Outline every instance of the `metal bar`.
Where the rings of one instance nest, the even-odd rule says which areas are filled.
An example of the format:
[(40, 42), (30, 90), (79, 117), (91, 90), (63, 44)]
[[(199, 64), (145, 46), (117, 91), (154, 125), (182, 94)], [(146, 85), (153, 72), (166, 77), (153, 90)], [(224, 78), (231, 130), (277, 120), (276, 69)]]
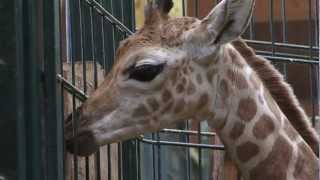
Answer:
[[(161, 145), (159, 144), (157, 144), (157, 155), (158, 169), (158, 180), (162, 180), (161, 171)], [(156, 134), (157, 138), (157, 142), (160, 142), (160, 136), (158, 131)]]
[[(153, 180), (156, 180), (156, 160), (155, 155), (156, 157), (155, 152), (155, 145), (153, 142), (152, 147), (152, 157), (153, 171)], [(152, 141), (154, 141), (154, 133), (152, 133)]]
[(71, 94), (72, 94), (79, 100), (83, 102), (87, 99), (88, 99), (88, 96), (81, 90), (76, 87), (63, 77), (61, 76), (63, 75), (59, 74), (57, 76), (57, 80), (60, 84), (61, 83), (65, 90), (66, 90)]
[[(274, 28), (274, 17), (273, 12), (274, 8), (274, 4), (273, 0), (270, 0), (270, 12), (269, 21), (271, 38), (271, 42), (251, 40), (247, 40), (247, 42), (256, 45), (271, 46), (272, 50), (271, 52), (265, 51), (257, 51), (258, 54), (262, 55), (271, 61), (287, 63), (295, 63), (310, 64), (311, 68), (310, 75), (310, 79), (313, 75), (313, 67), (315, 64), (319, 65), (319, 60), (315, 56), (319, 50), (318, 46), (311, 43), (308, 45), (288, 44), (287, 29), (286, 23), (287, 21), (285, 5), (287, 0), (282, 0), (282, 27), (283, 43), (276, 42)], [(177, 134), (186, 135), (187, 139), (187, 143), (182, 142), (162, 141), (159, 134), (153, 135), (151, 139), (145, 138), (136, 141), (136, 155), (138, 159), (136, 163), (138, 174), (137, 173), (138, 179), (142, 179), (140, 170), (142, 165), (140, 161), (141, 152), (139, 144), (150, 144), (152, 147), (153, 179), (156, 180), (160, 180), (163, 178), (161, 172), (161, 146), (176, 146), (190, 148), (197, 148), (199, 152), (199, 160), (200, 168), (198, 169), (199, 173), (199, 179), (202, 179), (202, 172), (201, 168), (202, 160), (202, 149), (224, 150), (224, 146), (220, 145), (214, 145), (202, 144), (201, 140), (202, 136), (215, 137), (215, 133), (201, 131), (200, 125), (197, 131), (188, 130), (188, 122), (187, 125), (187, 130), (166, 129), (159, 131), (162, 133)], [(94, 11), (101, 16), (101, 32), (103, 32), (102, 36), (103, 56), (104, 68), (106, 68), (106, 64), (112, 61), (111, 56), (110, 61), (107, 61), (105, 34), (105, 28), (104, 23), (107, 22), (112, 25), (112, 33), (113, 53), (115, 53), (116, 43), (121, 39), (116, 36), (120, 33), (125, 37), (132, 34), (131, 30), (125, 26), (124, 8), (123, 10), (124, 2), (121, 0), (121, 11), (120, 22), (114, 15), (113, 5), (111, 5), (111, 13), (104, 8), (101, 4), (101, 1), (89, 0), (81, 0), (90, 6), (91, 17)], [(73, 85), (65, 80), (61, 75), (57, 75), (57, 79), (61, 84), (61, 86), (74, 95), (74, 97), (82, 101), (84, 101), (87, 97), (85, 94), (86, 90), (80, 91)], [(310, 53), (308, 56), (297, 54), (284, 53), (280, 52), (276, 52), (277, 48), (287, 48), (295, 50), (303, 50)], [(119, 154), (118, 174), (120, 180), (123, 172), (121, 163), (124, 163), (120, 152), (121, 148), (120, 144), (118, 144)], [(111, 149), (108, 145), (108, 175), (111, 180), (111, 167), (113, 162), (110, 161), (111, 153)], [(190, 152), (188, 151), (187, 162), (188, 160), (188, 179), (191, 179)], [(198, 136), (198, 143), (189, 143), (189, 136), (194, 136), (194, 135)], [(195, 16), (199, 16), (199, 1), (195, 0)], [(94, 42), (92, 16), (91, 19), (91, 37), (92, 35), (91, 47), (95, 46)], [(250, 31), (250, 38), (254, 39), (254, 22), (251, 22)], [(96, 58), (94, 54), (94, 48), (92, 48), (93, 58), (94, 63), (96, 63)], [(182, 1), (183, 5), (183, 14), (185, 14), (185, 1)], [(111, 68), (111, 62), (109, 67)]]
[(214, 145), (204, 144), (186, 143), (178, 142), (164, 141), (160, 141), (149, 139), (143, 138), (142, 140), (138, 140), (140, 141), (144, 143), (145, 143), (153, 145), (158, 145), (173, 146), (177, 146), (191, 148), (202, 148), (206, 149), (221, 150), (225, 150), (224, 146), (222, 145)]
[[(312, 1), (310, 0), (308, 2), (308, 12), (309, 29), (308, 27), (309, 35), (309, 59), (313, 59), (312, 46), (313, 48), (313, 26), (312, 9)], [(307, 68), (309, 68), (309, 74), (310, 90), (311, 101), (312, 111), (312, 119), (311, 121), (314, 127), (315, 124), (315, 106), (316, 100), (314, 96), (314, 86), (315, 88), (313, 77), (313, 65), (311, 65)]]
[[(199, 159), (198, 161), (199, 165), (198, 170), (199, 175), (199, 179), (202, 180), (202, 147), (198, 147), (198, 155)], [(201, 142), (201, 122), (199, 122), (198, 127), (198, 136), (197, 134), (198, 139), (198, 143), (201, 144), (202, 140)]]
[[(199, 132), (190, 130), (184, 130), (174, 129), (164, 129), (159, 132), (166, 133), (174, 133), (178, 134), (191, 135), (198, 135), (200, 133), (201, 136), (217, 136), (217, 134), (212, 132), (202, 132), (204, 131)], [(187, 126), (187, 129), (190, 127), (188, 126)]]
[(249, 31), (249, 38), (250, 40), (254, 39), (255, 35), (254, 34), (255, 30), (254, 32), (255, 19), (253, 15), (250, 22)]
[(264, 51), (257, 51), (257, 54), (259, 54), (268, 59), (276, 62), (279, 61), (287, 62), (292, 63), (313, 64), (318, 64), (318, 61), (316, 60), (309, 60), (299, 59), (287, 57), (279, 57), (271, 55), (269, 54), (273, 54), (272, 53)]
[(97, 9), (97, 12), (103, 16), (105, 16), (110, 22), (112, 24), (128, 35), (130, 35), (134, 33), (130, 30), (121, 22), (110, 13), (101, 6), (97, 1), (93, 0), (82, 0), (89, 4), (89, 5), (95, 7), (93, 8)]
[(107, 151), (108, 163), (107, 161), (108, 167), (107, 165), (108, 171), (108, 180), (111, 180), (112, 175), (111, 162), (111, 145), (107, 145)]
[(275, 53), (275, 48), (274, 43), (275, 45), (274, 29), (274, 16), (273, 12), (274, 8), (274, 2), (273, 0), (269, 0), (269, 24), (270, 32), (272, 47), (272, 54), (274, 57)]
[[(288, 42), (287, 35), (287, 25), (286, 8), (286, 0), (281, 0), (281, 10), (282, 26), (282, 33), (283, 43), (287, 43)], [(285, 63), (283, 63), (283, 69), (284, 77), (286, 80), (288, 76), (287, 72), (288, 74), (287, 64)]]
[[(79, 10), (79, 14), (80, 28), (79, 27), (80, 35), (80, 50), (81, 54), (80, 56), (80, 60), (82, 64), (82, 71), (83, 91), (86, 95), (87, 91), (87, 78), (86, 61), (84, 58), (84, 46), (85, 42), (84, 41), (85, 38), (86, 24), (84, 17), (83, 19), (84, 13), (81, 6), (83, 6), (82, 5), (81, 1), (78, 1), (79, 5), (78, 12)], [(90, 176), (89, 162), (89, 158), (87, 157), (85, 157), (85, 179), (88, 180), (89, 180)], [(91, 14), (90, 15), (91, 17)]]
[[(291, 48), (295, 49), (308, 50), (310, 49), (310, 46), (305, 45), (301, 45), (289, 43), (283, 43), (275, 42), (273, 43), (268, 41), (254, 40), (248, 40), (246, 39), (245, 41), (250, 44), (264, 45), (268, 45), (268, 46), (272, 45), (276, 47)], [(316, 54), (319, 50), (319, 47), (317, 46), (312, 46), (312, 50), (316, 52)]]
[[(187, 149), (187, 161), (188, 165), (187, 166), (188, 176), (188, 180), (191, 180), (191, 162), (190, 153), (190, 149)], [(186, 134), (187, 142), (188, 143), (190, 142), (190, 138), (189, 133)], [(187, 130), (189, 130), (189, 120), (187, 120), (186, 125)], [(197, 133), (195, 130), (194, 132), (195, 136)]]
[[(43, 26), (44, 36), (44, 62), (45, 66), (44, 70), (45, 76), (45, 87), (44, 98), (46, 99), (45, 104), (46, 123), (45, 133), (47, 137), (46, 141), (47, 143), (46, 162), (46, 180), (64, 180), (64, 135), (63, 137), (64, 130), (64, 121), (63, 114), (57, 103), (63, 107), (63, 101), (59, 101), (63, 94), (62, 87), (56, 83), (56, 72), (59, 67), (61, 72), (62, 63), (61, 62), (61, 52), (60, 48), (61, 44), (60, 37), (60, 18), (59, 14), (60, 2), (58, 1), (43, 1), (44, 15), (45, 20)], [(60, 61), (59, 66), (55, 64)], [(56, 98), (58, 94), (60, 97)]]
[(286, 43), (288, 42), (287, 33), (287, 24), (286, 9), (286, 0), (281, 0), (281, 10), (282, 24), (282, 28), (283, 36), (282, 34), (283, 38), (283, 42)]

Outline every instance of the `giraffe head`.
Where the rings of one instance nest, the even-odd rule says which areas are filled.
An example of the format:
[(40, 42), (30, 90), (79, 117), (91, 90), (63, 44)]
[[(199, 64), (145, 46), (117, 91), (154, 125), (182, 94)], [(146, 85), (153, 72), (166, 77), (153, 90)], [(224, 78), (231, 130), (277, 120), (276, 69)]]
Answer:
[(197, 117), (205, 117), (210, 103), (211, 95), (209, 91), (213, 89), (212, 79), (209, 75), (215, 74), (209, 70), (208, 66), (215, 63), (215, 57), (219, 52), (220, 47), (239, 37), (246, 28), (251, 17), (254, 4), (254, 0), (224, 0), (220, 3), (202, 20), (189, 17), (171, 18), (168, 14), (173, 5), (172, 0), (162, 0), (155, 2), (150, 0), (145, 8), (145, 24), (140, 30), (120, 44), (115, 58), (117, 62), (102, 84), (96, 91), (76, 112), (74, 116), (80, 122), (78, 134), (72, 135), (71, 127), (66, 127), (67, 148), (71, 151), (76, 140), (79, 146), (77, 155), (88, 155), (96, 151), (101, 145), (127, 139), (143, 133), (156, 131), (174, 124), (181, 120)]

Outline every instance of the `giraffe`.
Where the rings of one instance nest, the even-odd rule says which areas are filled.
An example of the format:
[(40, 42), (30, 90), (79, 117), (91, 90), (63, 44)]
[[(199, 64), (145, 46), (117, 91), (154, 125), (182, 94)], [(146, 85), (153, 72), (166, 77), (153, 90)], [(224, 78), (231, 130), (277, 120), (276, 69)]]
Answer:
[[(211, 127), (215, 129), (226, 148), (228, 154), (246, 180), (284, 180), (317, 179), (318, 164), (316, 155), (317, 149), (318, 138), (308, 122), (291, 89), (283, 80), (277, 71), (263, 59), (259, 59), (243, 41), (237, 40), (245, 30), (250, 20), (254, 7), (254, 0), (222, 0), (202, 21), (192, 17), (171, 18), (168, 14), (173, 6), (172, 0), (148, 1), (145, 10), (145, 25), (133, 35), (121, 43), (117, 51), (116, 58), (117, 62), (102, 84), (86, 102), (72, 115), (66, 120), (66, 146), (69, 151), (81, 156), (89, 155), (96, 151), (102, 145), (123, 140), (137, 136), (143, 133), (156, 131), (187, 119), (206, 119)], [(79, 129), (76, 133), (71, 130), (71, 119), (79, 119)], [(276, 90), (272, 89), (275, 85), (271, 84), (274, 79), (279, 85)], [(73, 152), (75, 141), (78, 146), (78, 152)], [(282, 102), (283, 99), (290, 101), (286, 104)]]

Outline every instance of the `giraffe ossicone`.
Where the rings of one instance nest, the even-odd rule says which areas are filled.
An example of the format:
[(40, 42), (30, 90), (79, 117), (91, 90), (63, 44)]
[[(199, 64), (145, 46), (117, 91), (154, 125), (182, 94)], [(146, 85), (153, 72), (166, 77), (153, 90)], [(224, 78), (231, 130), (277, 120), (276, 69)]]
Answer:
[[(251, 18), (254, 6), (254, 0), (223, 0), (202, 20), (189, 17), (171, 18), (168, 14), (173, 5), (171, 0), (162, 0), (158, 2), (150, 1), (145, 9), (145, 25), (133, 35), (121, 43), (115, 58), (117, 62), (102, 84), (96, 91), (77, 111), (76, 117), (80, 123), (79, 133), (74, 136), (70, 130), (70, 120), (66, 125), (66, 138), (67, 148), (71, 153), (76, 141), (78, 145), (78, 155), (85, 156), (94, 153), (100, 146), (134, 137), (147, 132), (154, 132), (172, 125), (185, 119), (207, 119), (210, 126), (215, 129), (224, 143), (227, 151), (246, 180), (261, 180), (266, 179), (281, 180), (316, 179), (318, 175), (318, 165), (316, 156), (318, 139), (289, 87), (274, 68), (263, 59), (259, 59), (243, 41), (237, 39), (245, 30)], [(276, 79), (282, 94), (273, 89), (269, 79)], [(282, 98), (288, 99), (290, 108), (285, 109), (286, 104), (277, 100)], [(270, 73), (265, 78), (262, 73)], [(290, 115), (291, 111), (297, 116)]]

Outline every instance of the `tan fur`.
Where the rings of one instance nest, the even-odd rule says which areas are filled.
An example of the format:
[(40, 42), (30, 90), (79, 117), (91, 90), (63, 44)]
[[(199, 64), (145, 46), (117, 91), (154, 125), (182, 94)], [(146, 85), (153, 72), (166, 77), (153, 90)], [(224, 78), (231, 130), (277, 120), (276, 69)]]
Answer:
[(233, 42), (233, 46), (238, 50), (247, 62), (257, 73), (263, 82), (265, 86), (270, 92), (272, 96), (276, 101), (279, 106), (294, 127), (301, 135), (310, 146), (317, 155), (319, 151), (318, 147), (319, 143), (319, 139), (316, 131), (312, 128), (308, 118), (306, 114), (300, 105), (289, 84), (285, 82), (282, 76), (279, 71), (274, 68), (267, 60), (261, 57), (258, 57), (255, 53), (243, 40), (240, 39)]

